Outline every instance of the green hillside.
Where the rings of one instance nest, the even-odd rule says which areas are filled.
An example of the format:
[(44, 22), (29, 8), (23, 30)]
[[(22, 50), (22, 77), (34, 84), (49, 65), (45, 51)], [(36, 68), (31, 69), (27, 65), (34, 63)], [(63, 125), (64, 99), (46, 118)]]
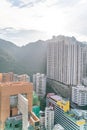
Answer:
[(0, 39), (0, 72), (4, 72), (13, 71), (15, 73), (21, 74), (22, 73), (26, 73), (30, 75), (33, 75), (31, 74), (39, 72), (42, 73), (46, 73), (46, 51), (47, 47), (45, 42), (43, 41), (39, 41), (27, 44), (26, 46), (19, 47), (12, 43), (11, 42)]

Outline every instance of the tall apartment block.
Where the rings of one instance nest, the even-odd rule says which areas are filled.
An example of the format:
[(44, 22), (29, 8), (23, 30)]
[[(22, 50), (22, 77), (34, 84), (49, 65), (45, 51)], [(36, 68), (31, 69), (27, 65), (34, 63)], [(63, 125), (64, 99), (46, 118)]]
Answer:
[(40, 111), (40, 130), (45, 130), (45, 112), (44, 111)]
[(26, 74), (21, 74), (23, 75), (18, 75), (18, 81), (29, 82), (30, 82), (30, 77)]
[(87, 87), (82, 86), (78, 86), (76, 87), (72, 87), (72, 102), (78, 105), (79, 106), (86, 106), (87, 104)]
[(47, 54), (47, 76), (50, 80), (51, 79), (58, 81), (67, 85), (76, 85), (81, 83), (83, 78), (87, 76), (86, 72), (87, 66), (87, 46), (77, 41), (76, 40), (74, 37), (56, 36), (58, 37), (53, 37), (53, 39), (47, 41), (48, 45)]
[(46, 107), (45, 110), (45, 126), (46, 130), (52, 130), (54, 126), (54, 110), (48, 107)]
[(14, 79), (14, 73), (13, 72), (9, 72), (7, 73), (0, 73), (0, 82), (12, 82)]
[(35, 90), (38, 96), (43, 97), (45, 96), (46, 90), (46, 76), (44, 74), (36, 73), (38, 74), (34, 74), (33, 77), (34, 90)]
[(54, 111), (54, 124), (60, 124), (64, 129), (65, 130), (86, 130), (87, 128), (87, 124), (86, 119), (87, 121), (87, 115), (86, 117), (87, 112), (86, 111), (82, 111), (77, 109), (70, 109), (70, 103), (68, 99), (65, 99), (60, 96), (51, 94), (48, 94), (47, 97), (46, 101), (47, 103), (47, 107), (53, 107)]
[(30, 82), (30, 76), (26, 75), (28, 74), (21, 74), (23, 75), (14, 74), (13, 72), (10, 72), (6, 73), (0, 73), (0, 82), (16, 82), (20, 81), (25, 82)]

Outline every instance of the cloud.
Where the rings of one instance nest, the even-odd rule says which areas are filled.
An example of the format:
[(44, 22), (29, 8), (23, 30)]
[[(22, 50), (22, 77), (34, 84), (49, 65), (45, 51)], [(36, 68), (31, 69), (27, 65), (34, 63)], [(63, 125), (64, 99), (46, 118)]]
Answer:
[(79, 3), (80, 0), (71, 0), (73, 1), (67, 0), (57, 0), (55, 4), (60, 6), (61, 7), (65, 7), (63, 8), (70, 7), (74, 6)]
[[(86, 22), (87, 24), (87, 0), (72, 0), (74, 1), (66, 0), (3, 0), (0, 4), (0, 27), (2, 31), (0, 31), (0, 36), (3, 36), (3, 38), (7, 38), (7, 37), (13, 41), (17, 41), (21, 40), (22, 43), (22, 40), (20, 39), (25, 39), (25, 42), (23, 41), (24, 44), (26, 42), (30, 40), (31, 42), (31, 37), (29, 37), (29, 36), (35, 37), (40, 38), (44, 37), (44, 39), (49, 38), (53, 35), (60, 35), (58, 34), (67, 35), (73, 35), (77, 37), (78, 39), (83, 40), (87, 40), (87, 32), (86, 30), (87, 26)], [(29, 30), (33, 30), (33, 32), (32, 32)], [(32, 35), (29, 34), (31, 33)], [(46, 35), (45, 33), (46, 31)], [(34, 36), (33, 34), (34, 32)]]
[[(87, 40), (86, 35), (87, 37), (87, 32), (86, 27), (87, 29), (87, 23), (86, 25), (87, 21), (87, 12), (86, 14), (87, 10), (87, 1), (85, 0), (81, 0), (77, 3), (79, 4), (75, 4), (74, 7), (69, 9), (67, 13), (67, 20), (68, 18), (67, 23), (67, 32), (72, 33), (72, 34), (77, 36), (79, 40), (84, 40), (85, 39), (86, 40)], [(82, 38), (84, 37), (84, 39)]]
[(8, 0), (8, 2), (9, 2), (13, 5), (11, 6), (15, 6), (20, 8), (27, 7), (32, 7), (36, 4), (39, 4), (37, 3), (44, 1), (42, 0)]
[(36, 41), (40, 39), (44, 40), (44, 38), (45, 40), (47, 36), (45, 32), (43, 32), (36, 30), (23, 30), (25, 29), (18, 30), (11, 27), (7, 27), (9, 28), (4, 28), (0, 29), (0, 38), (8, 40), (15, 43), (16, 45), (21, 46), (26, 44), (30, 42)]
[(18, 6), (19, 7), (24, 3), (20, 0), (8, 0), (8, 3), (9, 1), (12, 5), (13, 6)]

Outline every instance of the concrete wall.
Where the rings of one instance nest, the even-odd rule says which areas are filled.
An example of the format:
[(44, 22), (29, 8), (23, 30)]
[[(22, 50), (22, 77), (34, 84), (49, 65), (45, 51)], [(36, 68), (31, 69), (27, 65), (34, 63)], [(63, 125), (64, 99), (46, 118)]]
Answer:
[(53, 89), (56, 94), (60, 94), (62, 96), (66, 98), (70, 98), (71, 100), (71, 88), (73, 87), (66, 85), (65, 85), (59, 82), (49, 79), (47, 79), (47, 85)]

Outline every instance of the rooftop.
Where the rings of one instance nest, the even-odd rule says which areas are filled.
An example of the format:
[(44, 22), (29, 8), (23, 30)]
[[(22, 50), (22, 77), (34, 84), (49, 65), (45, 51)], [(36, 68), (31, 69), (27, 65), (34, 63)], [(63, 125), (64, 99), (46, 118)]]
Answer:
[[(54, 100), (56, 103), (57, 101), (62, 101), (65, 104), (67, 101), (69, 101), (69, 100), (57, 95), (52, 95), (52, 96), (49, 96), (51, 99)], [(48, 97), (48, 96), (47, 97)]]
[(54, 96), (50, 96), (50, 98), (56, 101), (56, 102), (63, 99), (61, 98), (63, 97), (61, 97), (57, 95), (52, 95)]
[(64, 115), (65, 115), (72, 121), (78, 125), (78, 126), (86, 124), (85, 120), (84, 120), (83, 116), (80, 116), (80, 117), (76, 115), (75, 114), (75, 110), (73, 108), (73, 111), (65, 112)]

